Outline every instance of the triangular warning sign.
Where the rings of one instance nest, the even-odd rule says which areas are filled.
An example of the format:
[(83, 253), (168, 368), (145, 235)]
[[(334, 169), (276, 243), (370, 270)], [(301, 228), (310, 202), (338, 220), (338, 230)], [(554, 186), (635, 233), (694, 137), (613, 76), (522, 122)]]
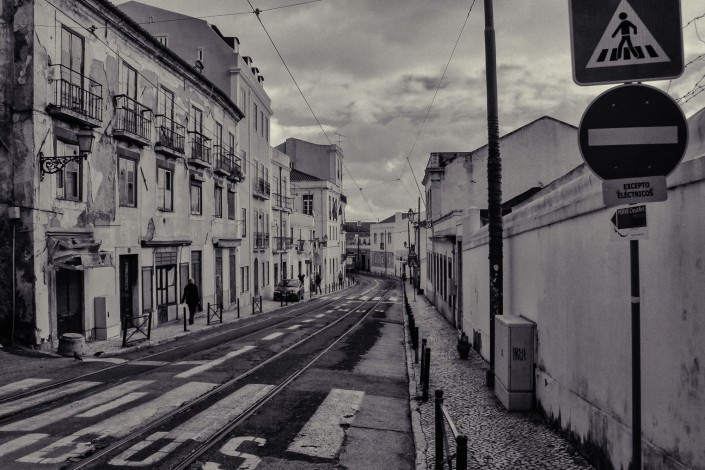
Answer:
[(634, 10), (627, 0), (622, 0), (609, 23), (589, 61), (586, 68), (610, 67), (665, 62), (670, 62), (670, 58), (666, 54)]

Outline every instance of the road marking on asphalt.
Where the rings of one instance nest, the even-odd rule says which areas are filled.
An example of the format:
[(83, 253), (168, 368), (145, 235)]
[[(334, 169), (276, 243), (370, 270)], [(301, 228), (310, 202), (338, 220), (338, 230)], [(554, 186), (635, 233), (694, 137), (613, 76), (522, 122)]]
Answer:
[(396, 297), (391, 297), (390, 296), (389, 301), (392, 302), (396, 303), (398, 300), (398, 298)]
[(302, 320), (302, 323), (309, 323), (315, 321), (312, 319), (308, 319), (306, 320)]
[[(207, 392), (217, 386), (215, 383), (190, 382), (174, 389), (146, 403), (82, 429), (69, 436), (60, 439), (38, 451), (21, 458), (18, 462), (39, 463), (60, 463), (94, 449), (92, 442), (99, 439), (112, 436), (118, 438), (122, 438), (141, 426), (146, 422), (157, 419), (183, 404)], [(57, 452), (63, 449), (66, 451), (61, 455), (56, 456)], [(49, 459), (47, 455), (55, 456)]]
[(382, 300), (381, 299), (382, 297), (380, 296), (376, 296), (371, 299), (374, 301)]
[(304, 325), (297, 324), (295, 325), (293, 325), (285, 329), (290, 330), (294, 330), (302, 327)]
[(120, 384), (91, 396), (72, 402), (68, 404), (10, 424), (0, 427), (0, 431), (33, 431), (41, 428), (45, 426), (59, 422), (65, 419), (109, 402), (154, 382), (153, 380), (138, 380)]
[(131, 364), (129, 365), (134, 365), (153, 366), (161, 366), (169, 364), (169, 362), (165, 361), (134, 361), (129, 363)]
[(86, 362), (100, 362), (116, 364), (122, 364), (128, 362), (126, 359), (116, 358), (111, 358), (93, 357), (89, 356), (87, 357), (83, 357), (83, 361)]
[(335, 457), (345, 437), (344, 426), (351, 424), (362, 403), (365, 393), (360, 391), (337, 389), (333, 388), (326, 398), (301, 430), (286, 451), (315, 457), (331, 459)]
[[(259, 384), (248, 384), (239, 389), (169, 432), (158, 432), (151, 435), (145, 440), (134, 445), (108, 462), (111, 466), (147, 467), (152, 466), (166, 457), (186, 441), (204, 442), (272, 390), (275, 386)], [(148, 448), (158, 442), (162, 443), (166, 441), (170, 441), (150, 455), (138, 461), (130, 460), (136, 453)]]
[[(329, 309), (331, 310), (326, 310), (325, 313), (332, 313), (336, 310), (333, 309)], [(321, 316), (323, 315), (321, 314), (320, 314)]]
[(251, 345), (247, 345), (235, 351), (231, 351), (222, 357), (208, 362), (180, 373), (174, 377), (181, 378), (187, 378), (202, 372), (206, 371), (219, 365), (234, 357), (241, 355), (255, 348), (255, 346)]
[(360, 296), (359, 299), (360, 300), (366, 301), (370, 299), (370, 297), (365, 295), (364, 296)]
[[(321, 318), (325, 316), (325, 314), (318, 314), (314, 316), (317, 318)], [(328, 313), (333, 312), (332, 310), (325, 312)]]
[(54, 390), (49, 390), (38, 394), (13, 401), (13, 402), (0, 405), (0, 417), (6, 416), (12, 414), (17, 411), (35, 406), (43, 403), (61, 398), (102, 384), (101, 382), (78, 381), (64, 386)]
[(174, 366), (189, 365), (200, 365), (208, 363), (210, 361), (204, 360), (194, 360), (190, 361), (183, 361), (170, 364), (170, 365)]
[(83, 413), (76, 415), (76, 417), (94, 417), (116, 408), (118, 407), (136, 400), (146, 395), (146, 392), (132, 392), (124, 396), (100, 406), (91, 409)]
[(267, 341), (271, 340), (284, 335), (284, 333), (280, 332), (275, 332), (277, 333), (273, 333), (267, 336), (262, 338), (262, 340)]
[(24, 435), (0, 445), (0, 457), (3, 457), (8, 454), (16, 451), (25, 447), (32, 445), (42, 439), (49, 436), (48, 434), (36, 433), (33, 433)]
[(41, 384), (49, 381), (52, 379), (36, 378), (27, 378), (16, 382), (5, 385), (0, 387), (0, 396), (5, 395), (22, 390), (25, 390), (33, 386)]

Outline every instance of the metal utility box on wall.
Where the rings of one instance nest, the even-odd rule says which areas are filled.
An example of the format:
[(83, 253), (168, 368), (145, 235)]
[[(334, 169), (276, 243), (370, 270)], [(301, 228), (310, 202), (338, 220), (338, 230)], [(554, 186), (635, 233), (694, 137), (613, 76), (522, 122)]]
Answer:
[(535, 324), (531, 321), (518, 316), (506, 315), (495, 316), (495, 393), (507, 410), (529, 410), (533, 408), (534, 385), (534, 338)]
[(107, 308), (107, 297), (95, 297), (94, 302), (95, 340), (106, 340), (113, 337), (119, 336), (120, 330), (119, 315), (111, 315)]

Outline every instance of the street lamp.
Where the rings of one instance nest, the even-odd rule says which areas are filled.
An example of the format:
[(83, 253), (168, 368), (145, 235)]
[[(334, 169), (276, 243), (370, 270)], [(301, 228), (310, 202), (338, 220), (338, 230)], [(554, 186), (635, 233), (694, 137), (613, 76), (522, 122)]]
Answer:
[(79, 163), (81, 158), (86, 159), (91, 152), (92, 145), (95, 137), (93, 133), (92, 129), (83, 127), (77, 131), (77, 137), (79, 150), (78, 155), (61, 156), (45, 157), (43, 152), (39, 152), (40, 172), (40, 180), (43, 180), (46, 173), (55, 173), (63, 169), (68, 163), (73, 162)]

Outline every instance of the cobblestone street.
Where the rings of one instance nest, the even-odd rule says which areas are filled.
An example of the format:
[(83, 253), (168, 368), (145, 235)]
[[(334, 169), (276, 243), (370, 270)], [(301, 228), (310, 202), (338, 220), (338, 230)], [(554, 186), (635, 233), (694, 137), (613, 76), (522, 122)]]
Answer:
[[(456, 350), (457, 332), (435, 309), (425, 297), (417, 295), (415, 301), (410, 297), (410, 303), (419, 331), (419, 341), (425, 337), (431, 352), (429, 399), (426, 403), (419, 398), (415, 405), (420, 414), (421, 424), (427, 445), (425, 468), (433, 469), (435, 452), (434, 413), (434, 391), (441, 388), (444, 393), (444, 402), (460, 433), (468, 437), (468, 469), (513, 469), (517, 470), (538, 469), (593, 469), (582, 457), (560, 434), (546, 423), (538, 412), (507, 412), (485, 384), (485, 375), (489, 365), (472, 349), (468, 360), (461, 360)], [(420, 364), (412, 364), (417, 396), (421, 398), (422, 392), (419, 386)], [(455, 445), (451, 440), (450, 445), (453, 453)]]

